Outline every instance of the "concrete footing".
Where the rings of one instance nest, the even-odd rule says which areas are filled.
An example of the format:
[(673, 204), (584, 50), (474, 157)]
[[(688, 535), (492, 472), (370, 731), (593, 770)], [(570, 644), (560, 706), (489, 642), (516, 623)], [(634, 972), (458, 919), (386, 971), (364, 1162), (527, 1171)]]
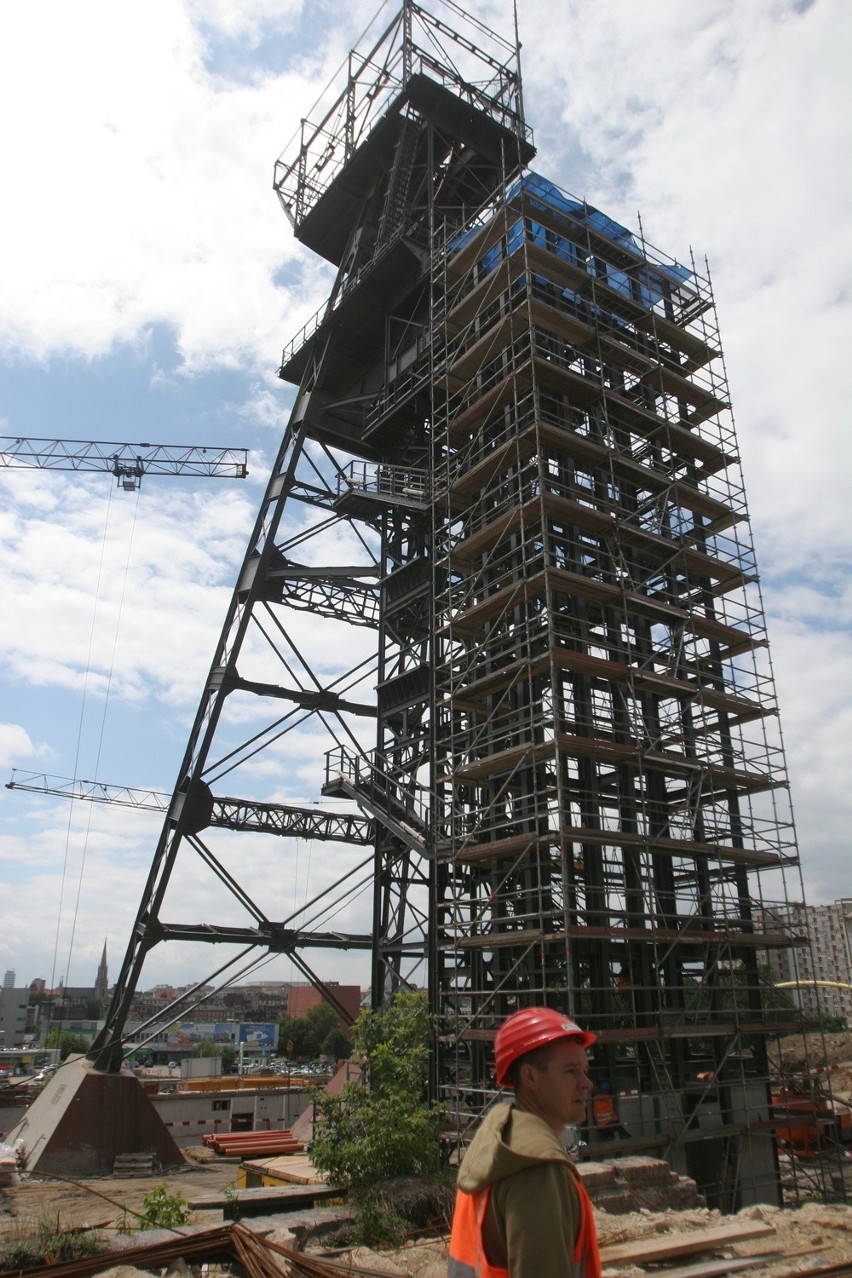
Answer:
[(99, 1072), (85, 1057), (72, 1057), (64, 1063), (30, 1107), (19, 1124), (8, 1133), (7, 1142), (13, 1146), (19, 1141), (23, 1142), (26, 1170), (78, 1178), (111, 1174), (118, 1154), (150, 1153), (162, 1168), (184, 1165), (185, 1159), (134, 1074), (124, 1070), (117, 1074)]

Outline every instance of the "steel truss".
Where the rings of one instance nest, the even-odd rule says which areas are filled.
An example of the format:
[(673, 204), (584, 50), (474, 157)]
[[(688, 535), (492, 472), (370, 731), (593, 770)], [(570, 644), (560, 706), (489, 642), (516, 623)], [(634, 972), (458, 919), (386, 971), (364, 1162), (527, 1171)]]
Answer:
[(108, 472), (116, 476), (119, 486), (132, 491), (136, 489), (145, 475), (247, 478), (247, 454), (245, 449), (141, 443), (137, 444), (96, 441), (11, 437), (0, 437), (0, 467), (9, 468), (17, 467), (86, 472)]
[[(595, 1077), (614, 1088), (635, 1149), (664, 1153), (723, 1209), (781, 1197), (766, 1038), (790, 1024), (766, 1002), (765, 953), (807, 940), (767, 921), (801, 885), (765, 625), (710, 282), (527, 170), (534, 151), (523, 117), (516, 50), (448, 4), (454, 27), (408, 1), (367, 54), (351, 56), (345, 90), (304, 125), (298, 154), (277, 164), (274, 185), (299, 239), (338, 268), (329, 302), (284, 350), (279, 374), (299, 388), (211, 668), (96, 1059), (112, 1067), (145, 954), (163, 939), (234, 941), (289, 954), (310, 977), (302, 949), (364, 945), (351, 894), (368, 883), (373, 1004), (382, 1006), (399, 986), (425, 986), (442, 1026), (433, 1082), (456, 1116), (460, 1139), (495, 1096), (490, 1049), (498, 1021), (520, 1005), (542, 1002), (567, 1010), (600, 1036), (592, 1058)], [(365, 878), (336, 843), (334, 871), (323, 866), (309, 909), (273, 914), (281, 874), (243, 842), (265, 802), (298, 810), (309, 786), (357, 808), (373, 856)], [(161, 916), (179, 852), (213, 874), (247, 918), (211, 925), (167, 924)], [(226, 780), (253, 792), (224, 852), (213, 851), (225, 801), (214, 798)], [(259, 864), (260, 889), (244, 886)]]
[[(344, 93), (316, 125), (307, 124), (296, 162), (276, 165), (276, 187), (300, 238), (339, 268), (329, 304), (282, 356), (281, 376), (300, 385), (298, 397), (257, 518), (192, 729), (105, 1026), (91, 1054), (101, 1068), (117, 1067), (124, 1027), (147, 952), (167, 940), (204, 941), (287, 954), (321, 986), (301, 955), (308, 948), (371, 948), (374, 996), (379, 1002), (402, 983), (426, 986), (430, 951), (431, 570), (430, 565), (430, 239), (436, 204), (445, 202), (456, 225), (533, 152), (519, 113), (519, 81), (512, 47), (474, 23), (471, 40), (408, 2), (366, 56), (353, 56)], [(334, 859), (313, 867), (320, 885), (300, 910), (282, 906), (292, 882), (281, 875), (281, 848), (313, 835), (334, 846)], [(169, 922), (166, 908), (216, 889), (215, 923)], [(320, 790), (358, 800), (366, 816), (330, 812), (318, 820), (303, 798)], [(372, 844), (372, 860), (363, 867), (363, 841)]]

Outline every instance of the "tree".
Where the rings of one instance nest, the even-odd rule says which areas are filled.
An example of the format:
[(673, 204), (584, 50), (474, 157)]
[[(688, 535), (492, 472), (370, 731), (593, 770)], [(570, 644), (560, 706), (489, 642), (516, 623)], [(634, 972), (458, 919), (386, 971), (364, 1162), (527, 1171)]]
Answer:
[(314, 1164), (335, 1182), (362, 1192), (378, 1183), (395, 1177), (435, 1175), (439, 1168), (439, 1134), (442, 1116), (440, 1108), (427, 1102), (426, 1090), (430, 1049), (436, 1030), (423, 993), (407, 992), (398, 994), (386, 1012), (364, 1011), (354, 1025), (355, 1055), (362, 1061), (363, 1081), (346, 1083), (338, 1097), (319, 1092), (315, 1097), (318, 1131), (311, 1151)]
[(806, 1015), (807, 1024), (809, 1029), (818, 1029), (826, 1033), (845, 1032), (848, 1027), (847, 1019), (843, 1015), (826, 1013)]
[[(321, 1002), (308, 1010), (303, 1018), (297, 1019), (289, 1017), (279, 1018), (278, 1050), (281, 1054), (296, 1058), (302, 1057), (313, 1059), (324, 1053), (335, 1057), (348, 1055), (351, 1050), (351, 1044), (341, 1026), (339, 1016), (329, 1004)], [(333, 1051), (323, 1046), (331, 1035), (336, 1035), (332, 1042)], [(292, 1050), (288, 1052), (287, 1044), (292, 1044)]]
[[(311, 1054), (315, 1057), (326, 1053), (323, 1044), (331, 1035), (341, 1035), (349, 1043), (342, 1028), (340, 1017), (328, 1003), (322, 1002), (309, 1009), (306, 1013), (304, 1020), (310, 1026), (311, 1039), (314, 1049)], [(352, 1050), (349, 1046), (347, 1053)]]
[(295, 1059), (301, 1057), (307, 1058), (313, 1055), (310, 1049), (312, 1036), (310, 1026), (306, 1021), (285, 1016), (279, 1019), (278, 1049), (279, 1053)]
[(320, 1054), (335, 1062), (350, 1057), (352, 1050), (352, 1042), (338, 1025), (325, 1036), (320, 1046)]
[(192, 1057), (201, 1058), (221, 1057), (222, 1053), (222, 1046), (209, 1039), (203, 1039), (194, 1044), (191, 1053)]
[(89, 1047), (89, 1042), (83, 1035), (69, 1031), (56, 1029), (51, 1031), (46, 1035), (45, 1046), (52, 1048), (59, 1048), (60, 1054), (60, 1059), (64, 1061), (70, 1054), (85, 1054)]

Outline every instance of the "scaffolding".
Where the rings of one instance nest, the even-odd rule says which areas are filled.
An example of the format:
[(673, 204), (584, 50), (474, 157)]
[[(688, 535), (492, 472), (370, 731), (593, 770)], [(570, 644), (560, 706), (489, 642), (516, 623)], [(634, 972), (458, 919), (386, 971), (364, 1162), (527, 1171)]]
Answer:
[[(462, 1141), (495, 1095), (491, 1047), (497, 1024), (519, 1006), (542, 1003), (566, 1010), (599, 1036), (591, 1057), (594, 1079), (615, 1092), (630, 1137), (623, 1149), (663, 1154), (723, 1210), (782, 1197), (778, 1134), (790, 1124), (771, 1089), (767, 1041), (792, 1025), (767, 992), (766, 953), (808, 945), (806, 934), (777, 923), (802, 890), (764, 615), (710, 278), (694, 261), (680, 263), (530, 169), (535, 147), (524, 119), (517, 49), (445, 0), (437, 17), (409, 0), (366, 53), (351, 55), (344, 88), (303, 124), (297, 152), (277, 162), (274, 186), (300, 241), (338, 269), (329, 300), (283, 351), (279, 375), (299, 388), (217, 648), (105, 1029), (92, 1054), (102, 1067), (115, 1067), (123, 1023), (147, 951), (162, 940), (213, 941), (288, 955), (322, 989), (303, 952), (311, 947), (370, 949), (373, 1005), (382, 1006), (401, 987), (426, 987), (441, 1027), (433, 1080)], [(250, 890), (244, 842), (213, 852), (213, 838), (307, 831), (298, 770), (323, 753), (322, 797), (359, 810), (348, 854), (338, 841), (306, 906), (273, 916), (271, 875)], [(249, 916), (244, 924), (166, 924), (165, 895), (184, 844)], [(819, 1193), (834, 1193), (831, 1163), (816, 1157), (791, 1186), (815, 1179)], [(370, 931), (349, 928), (353, 900), (370, 893)], [(244, 801), (221, 796), (225, 778), (253, 792)], [(280, 809), (256, 792), (270, 772), (276, 787)], [(606, 1132), (583, 1133), (597, 1154)]]
[(662, 1151), (721, 1207), (765, 1199), (777, 1181), (765, 1040), (786, 1028), (766, 1005), (765, 953), (806, 940), (764, 923), (798, 860), (765, 626), (709, 276), (665, 257), (596, 210), (527, 171), (458, 233), (447, 235), (433, 256), (437, 404), (433, 424), (433, 491), (436, 918), (441, 1005), (453, 1026), (443, 1079), (451, 1094), (466, 1096), (472, 1123), (486, 1101), (490, 1041), (501, 1018), (526, 1002), (561, 1006), (598, 1035), (595, 1081), (615, 1091), (636, 1147)]

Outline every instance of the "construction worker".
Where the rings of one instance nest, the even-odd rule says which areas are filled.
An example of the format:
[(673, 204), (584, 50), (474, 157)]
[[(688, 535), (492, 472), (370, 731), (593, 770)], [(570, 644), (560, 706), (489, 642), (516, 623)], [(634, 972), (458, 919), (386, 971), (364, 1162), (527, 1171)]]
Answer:
[(514, 1090), (514, 1101), (496, 1105), (485, 1117), (459, 1167), (448, 1263), (448, 1278), (600, 1278), (601, 1266), (590, 1199), (561, 1140), (566, 1126), (584, 1123), (592, 1085), (587, 1072), (587, 1048), (597, 1040), (566, 1016), (550, 1008), (532, 1007), (516, 1012), (503, 1023), (495, 1039), (496, 1075), (499, 1086)]

